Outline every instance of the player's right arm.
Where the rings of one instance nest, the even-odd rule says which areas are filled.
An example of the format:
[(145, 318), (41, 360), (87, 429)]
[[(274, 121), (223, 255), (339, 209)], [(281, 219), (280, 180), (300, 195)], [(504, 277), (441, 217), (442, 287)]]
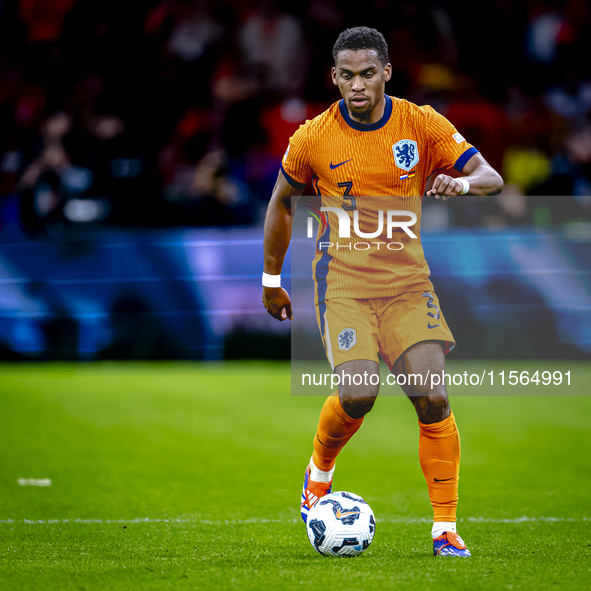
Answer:
[[(271, 275), (280, 275), (286, 253), (290, 243), (292, 227), (292, 197), (302, 193), (302, 189), (295, 188), (289, 183), (280, 169), (267, 211), (264, 226), (264, 273)], [(274, 288), (270, 287), (263, 287), (262, 301), (269, 314), (281, 321), (293, 318), (290, 298), (286, 290), (281, 287)]]

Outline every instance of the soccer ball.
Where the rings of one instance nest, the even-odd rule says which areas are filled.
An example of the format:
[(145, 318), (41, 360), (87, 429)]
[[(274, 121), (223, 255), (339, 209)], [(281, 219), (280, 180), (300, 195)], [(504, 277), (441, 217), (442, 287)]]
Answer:
[(374, 537), (376, 524), (373, 512), (369, 505), (359, 496), (349, 492), (334, 492), (321, 498), (311, 509), (308, 515), (306, 529), (309, 540), (316, 551), (325, 556), (356, 556), (361, 554), (368, 548)]

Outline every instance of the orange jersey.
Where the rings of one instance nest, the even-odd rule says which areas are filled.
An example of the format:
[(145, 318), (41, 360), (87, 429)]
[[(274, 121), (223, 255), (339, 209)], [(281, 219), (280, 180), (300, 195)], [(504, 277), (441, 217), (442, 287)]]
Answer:
[[(322, 196), (322, 207), (340, 208), (338, 212), (328, 210), (324, 213), (327, 225), (319, 227), (313, 269), (316, 282), (316, 303), (336, 297), (364, 299), (396, 296), (407, 292), (433, 289), (420, 238), (421, 206), (426, 180), (435, 170), (456, 168), (460, 173), (468, 160), (478, 151), (466, 141), (450, 122), (428, 105), (420, 107), (405, 100), (387, 96), (384, 115), (378, 122), (370, 125), (360, 124), (351, 119), (342, 99), (316, 118), (306, 121), (291, 138), (281, 165), (282, 172), (293, 187), (303, 188), (311, 179), (318, 194)], [(350, 231), (347, 238), (343, 210), (349, 218)]]

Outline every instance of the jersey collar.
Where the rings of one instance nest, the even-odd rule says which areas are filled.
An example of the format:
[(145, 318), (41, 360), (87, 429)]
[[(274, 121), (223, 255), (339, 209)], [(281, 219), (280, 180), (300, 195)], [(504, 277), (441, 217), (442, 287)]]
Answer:
[(392, 99), (387, 95), (385, 95), (385, 99), (386, 103), (383, 116), (380, 120), (372, 124), (362, 124), (355, 121), (350, 117), (348, 110), (343, 99), (339, 100), (339, 109), (343, 118), (348, 125), (353, 128), (360, 131), (372, 131), (382, 128), (388, 121), (392, 112)]

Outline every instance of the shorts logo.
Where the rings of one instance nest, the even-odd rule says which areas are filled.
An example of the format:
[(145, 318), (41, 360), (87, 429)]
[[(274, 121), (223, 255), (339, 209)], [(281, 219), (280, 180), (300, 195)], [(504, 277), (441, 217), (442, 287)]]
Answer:
[(417, 142), (407, 139), (402, 139), (392, 146), (395, 162), (397, 167), (408, 172), (414, 167), (416, 166), (419, 161)]
[(356, 330), (352, 328), (344, 328), (338, 335), (338, 344), (339, 350), (345, 351), (349, 350), (357, 344)]

